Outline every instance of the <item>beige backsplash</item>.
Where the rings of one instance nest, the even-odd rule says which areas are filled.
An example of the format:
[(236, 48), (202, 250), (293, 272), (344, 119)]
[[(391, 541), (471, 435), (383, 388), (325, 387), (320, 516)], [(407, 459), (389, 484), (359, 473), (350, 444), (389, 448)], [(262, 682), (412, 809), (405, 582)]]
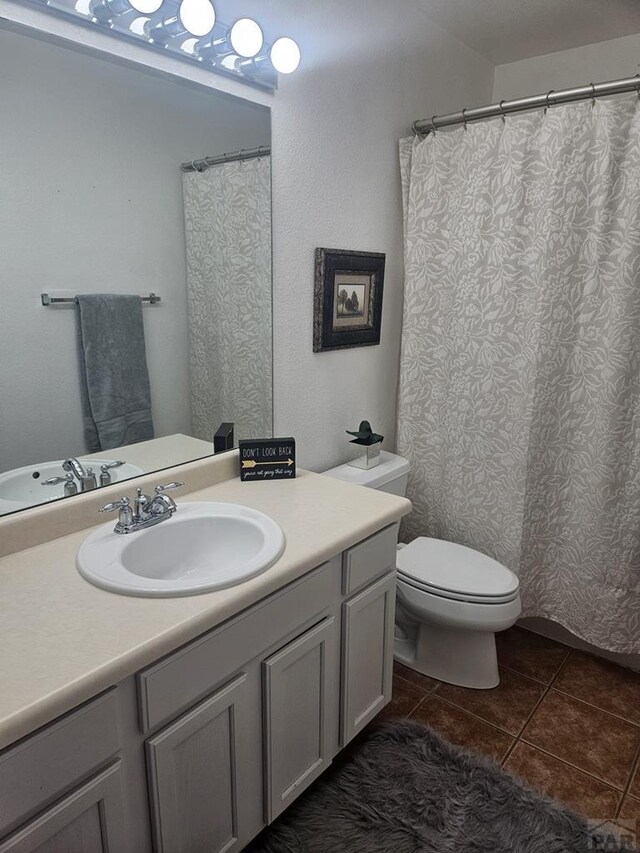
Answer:
[(239, 472), (238, 454), (236, 450), (159, 471), (121, 483), (117, 483), (89, 492), (24, 510), (0, 518), (0, 558), (104, 522), (110, 517), (98, 514), (99, 507), (126, 494), (133, 499), (137, 486), (151, 492), (158, 483), (167, 483), (178, 480), (186, 483), (177, 493), (178, 497), (237, 476)]

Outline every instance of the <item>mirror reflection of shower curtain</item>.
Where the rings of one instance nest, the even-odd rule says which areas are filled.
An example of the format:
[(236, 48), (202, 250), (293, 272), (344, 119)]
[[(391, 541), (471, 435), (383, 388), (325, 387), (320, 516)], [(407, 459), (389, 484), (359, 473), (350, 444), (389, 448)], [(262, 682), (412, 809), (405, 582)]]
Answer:
[(183, 173), (183, 190), (187, 262), (187, 297), (192, 419), (193, 436), (210, 441), (221, 421), (235, 422), (235, 438), (263, 437), (272, 435), (271, 205), (270, 182), (270, 157), (223, 163), (201, 171)]

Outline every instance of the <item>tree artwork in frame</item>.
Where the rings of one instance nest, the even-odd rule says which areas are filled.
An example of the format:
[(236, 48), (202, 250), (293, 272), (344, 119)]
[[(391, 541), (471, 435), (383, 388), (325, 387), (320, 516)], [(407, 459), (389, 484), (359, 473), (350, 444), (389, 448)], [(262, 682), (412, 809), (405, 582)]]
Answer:
[(319, 352), (337, 349), (380, 344), (385, 254), (317, 248), (315, 254), (314, 323), (313, 352)]

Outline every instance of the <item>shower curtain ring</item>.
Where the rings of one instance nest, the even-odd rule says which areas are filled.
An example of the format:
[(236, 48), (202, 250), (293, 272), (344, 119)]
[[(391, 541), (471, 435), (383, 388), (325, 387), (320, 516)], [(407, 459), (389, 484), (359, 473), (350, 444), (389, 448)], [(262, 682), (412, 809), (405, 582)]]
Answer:
[(431, 132), (434, 137), (435, 137), (436, 133), (436, 127), (435, 123), (436, 115), (431, 116)]
[(588, 84), (590, 85), (592, 93), (591, 100), (591, 104), (592, 108), (594, 108), (596, 104), (596, 98), (595, 85), (592, 83)]
[(639, 82), (638, 84), (637, 95), (639, 100), (640, 98), (640, 73), (639, 73), (635, 75)]
[(504, 109), (504, 100), (500, 100), (499, 107), (502, 119), (503, 125), (506, 125), (506, 117)]
[(547, 93), (546, 98), (546, 104), (544, 108), (544, 115), (546, 116), (548, 110), (550, 105), (549, 101), (550, 97), (554, 92), (553, 88)]
[(466, 115), (467, 109), (465, 108), (463, 109), (462, 110), (462, 115), (464, 127), (464, 130), (467, 131), (467, 120)]

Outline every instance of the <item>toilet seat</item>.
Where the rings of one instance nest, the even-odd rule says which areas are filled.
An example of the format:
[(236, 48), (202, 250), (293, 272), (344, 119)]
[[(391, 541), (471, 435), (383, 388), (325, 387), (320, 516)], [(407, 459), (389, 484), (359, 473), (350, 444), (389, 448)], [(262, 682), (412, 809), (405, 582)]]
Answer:
[(450, 600), (489, 605), (513, 602), (519, 595), (519, 582), (517, 576), (509, 569), (486, 555), (465, 546), (428, 537), (420, 537), (397, 552), (398, 579), (417, 590)]

